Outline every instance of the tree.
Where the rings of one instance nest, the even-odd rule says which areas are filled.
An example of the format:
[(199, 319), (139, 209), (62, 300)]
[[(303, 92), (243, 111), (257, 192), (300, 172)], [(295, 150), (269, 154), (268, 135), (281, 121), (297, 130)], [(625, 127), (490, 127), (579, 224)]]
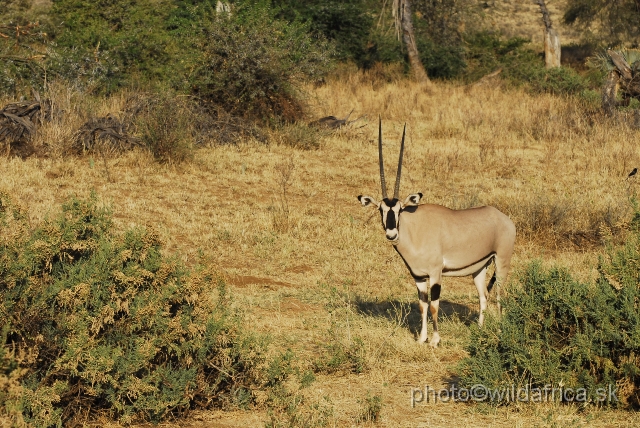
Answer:
[(394, 5), (393, 9), (396, 20), (396, 28), (398, 28), (398, 22), (402, 32), (403, 41), (407, 49), (407, 53), (414, 78), (419, 82), (430, 83), (429, 79), (420, 58), (415, 39), (415, 35), (413, 27), (411, 5), (411, 0), (394, 0)]
[(561, 67), (561, 48), (560, 39), (558, 33), (552, 28), (552, 24), (549, 13), (544, 0), (536, 0), (536, 3), (539, 5), (545, 27), (544, 36), (544, 42), (545, 62), (546, 68)]

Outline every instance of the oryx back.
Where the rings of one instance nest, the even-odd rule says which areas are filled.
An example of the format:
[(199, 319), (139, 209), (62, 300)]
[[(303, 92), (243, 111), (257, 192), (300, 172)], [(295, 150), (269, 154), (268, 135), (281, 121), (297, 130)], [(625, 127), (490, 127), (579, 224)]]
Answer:
[(396, 248), (415, 278), (427, 277), (434, 271), (441, 271), (443, 276), (463, 276), (472, 275), (488, 264), (494, 256), (511, 259), (515, 237), (515, 226), (508, 217), (496, 209), (488, 206), (463, 210), (452, 210), (442, 206), (430, 204), (425, 204), (411, 209), (403, 210), (400, 215), (399, 239)]

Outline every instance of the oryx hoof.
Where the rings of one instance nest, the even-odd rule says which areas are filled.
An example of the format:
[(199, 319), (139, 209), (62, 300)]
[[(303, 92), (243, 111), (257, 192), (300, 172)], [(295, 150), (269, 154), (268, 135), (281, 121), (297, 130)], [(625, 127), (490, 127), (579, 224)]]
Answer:
[(440, 341), (440, 337), (438, 333), (436, 332), (434, 332), (431, 340), (429, 344), (432, 348), (436, 348), (438, 345)]

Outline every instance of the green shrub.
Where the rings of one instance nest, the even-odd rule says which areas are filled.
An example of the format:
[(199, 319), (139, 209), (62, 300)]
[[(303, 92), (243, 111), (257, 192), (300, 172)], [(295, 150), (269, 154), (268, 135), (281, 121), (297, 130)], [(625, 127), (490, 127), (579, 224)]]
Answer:
[[(532, 263), (519, 276), (518, 283), (504, 301), (502, 319), (489, 318), (483, 328), (473, 327), (468, 347), (469, 357), (461, 362), (459, 369), (461, 385), (465, 387), (480, 384), (496, 391), (508, 391), (512, 385), (518, 388), (538, 389), (538, 394), (544, 394), (545, 388), (583, 389), (582, 396), (575, 399), (602, 405), (638, 408), (640, 404), (640, 307), (640, 233), (634, 231), (623, 248), (609, 247), (599, 264), (600, 277), (596, 282), (583, 282), (576, 280), (563, 268), (544, 269), (540, 263)], [(505, 402), (515, 398), (500, 394), (492, 396), (492, 402)], [(553, 398), (571, 402), (558, 391)]]
[(39, 427), (66, 425), (99, 414), (119, 419), (123, 423), (139, 420), (159, 421), (168, 414), (183, 413), (192, 408), (231, 403), (235, 391), (249, 391), (251, 385), (264, 385), (255, 367), (262, 362), (259, 352), (261, 342), (240, 334), (239, 319), (230, 308), (224, 283), (214, 270), (202, 267), (189, 271), (177, 259), (163, 256), (161, 242), (152, 231), (138, 228), (114, 235), (110, 211), (98, 204), (95, 195), (87, 200), (72, 199), (63, 205), (62, 213), (30, 231), (27, 216), (4, 195), (0, 195), (0, 323), (3, 327), (0, 357), (0, 412), (12, 418), (13, 423)]
[(365, 399), (362, 403), (362, 409), (360, 414), (358, 418), (358, 422), (379, 422), (381, 417), (382, 405), (382, 398), (378, 395), (374, 395), (372, 396), (369, 390)]
[(465, 50), (463, 44), (441, 45), (430, 39), (424, 38), (419, 38), (417, 42), (420, 54), (420, 58), (430, 78), (451, 79), (461, 75), (465, 72), (467, 65), (465, 59)]
[(297, 22), (288, 23), (275, 18), (273, 9), (265, 2), (247, 5), (239, 4), (231, 16), (223, 14), (216, 17), (206, 31), (206, 37), (198, 41), (198, 50), (202, 52), (202, 57), (189, 76), (193, 92), (206, 101), (222, 107), (231, 114), (260, 118), (279, 117), (287, 121), (292, 121), (301, 117), (302, 112), (296, 85), (306, 80), (322, 76), (329, 63), (329, 48), (322, 39), (312, 38), (308, 32), (308, 25)]
[(345, 1), (331, 0), (314, 0), (302, 2), (291, 0), (273, 0), (273, 4), (278, 5), (277, 16), (290, 22), (298, 20), (308, 23), (311, 34), (319, 34), (334, 44), (337, 58), (342, 61), (350, 60), (360, 64), (367, 50), (367, 42), (373, 27), (373, 15), (365, 0), (349, 0)]
[(302, 390), (310, 385), (315, 378), (312, 372), (302, 370), (295, 363), (296, 356), (290, 349), (283, 353), (279, 353), (269, 362), (264, 371), (264, 379), (265, 385), (268, 389), (267, 403), (267, 414), (269, 419), (265, 424), (266, 428), (293, 427), (320, 427), (329, 425), (329, 419), (333, 416), (331, 408), (327, 402), (310, 400), (302, 394)]
[[(40, 25), (36, 23), (30, 23), (24, 18), (5, 19), (9, 17), (0, 15), (0, 31), (5, 37), (0, 37), (0, 93), (10, 94), (15, 97), (21, 96), (30, 96), (30, 89), (32, 88), (42, 91), (46, 74), (46, 59), (47, 41)], [(16, 26), (22, 26), (21, 34), (17, 36)]]
[(334, 332), (329, 333), (336, 339), (325, 345), (320, 357), (314, 361), (313, 366), (315, 372), (332, 374), (333, 373), (362, 373), (367, 369), (366, 354), (364, 343), (359, 337), (355, 337), (348, 343), (343, 343), (343, 341), (339, 340)]
[(87, 68), (92, 69), (91, 64), (99, 65), (100, 85), (94, 88), (98, 91), (108, 93), (139, 80), (147, 82), (157, 80), (168, 82), (183, 74), (184, 59), (190, 52), (180, 47), (184, 44), (183, 39), (175, 34), (176, 29), (171, 26), (173, 14), (186, 7), (183, 3), (169, 0), (153, 1), (149, 0), (139, 1), (124, 0), (100, 1), (98, 7), (95, 3), (75, 0), (59, 0), (52, 3), (51, 18), (57, 25), (51, 29), (57, 50), (56, 71), (67, 80), (85, 79), (93, 77), (86, 74)]
[(464, 77), (466, 81), (474, 81), (498, 69), (502, 69), (502, 77), (512, 84), (517, 86), (525, 84), (535, 93), (576, 94), (588, 89), (589, 81), (570, 68), (565, 67), (546, 69), (543, 57), (528, 46), (529, 40), (521, 38), (510, 38), (505, 40), (498, 34), (490, 32), (480, 32), (472, 34), (467, 34), (465, 40), (467, 47), (466, 55), (467, 67)]

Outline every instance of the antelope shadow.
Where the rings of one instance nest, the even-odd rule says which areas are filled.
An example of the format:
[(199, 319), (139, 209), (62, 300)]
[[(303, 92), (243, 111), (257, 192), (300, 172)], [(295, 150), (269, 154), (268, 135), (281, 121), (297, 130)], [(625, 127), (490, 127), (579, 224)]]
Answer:
[[(399, 322), (413, 334), (418, 336), (421, 325), (421, 315), (418, 302), (407, 303), (396, 300), (375, 301), (365, 300), (358, 298), (354, 303), (358, 313), (368, 316), (385, 318), (390, 321)], [(477, 322), (479, 314), (478, 311), (461, 304), (446, 300), (440, 300), (438, 317), (440, 322), (445, 318), (450, 318), (455, 315), (467, 326)]]

